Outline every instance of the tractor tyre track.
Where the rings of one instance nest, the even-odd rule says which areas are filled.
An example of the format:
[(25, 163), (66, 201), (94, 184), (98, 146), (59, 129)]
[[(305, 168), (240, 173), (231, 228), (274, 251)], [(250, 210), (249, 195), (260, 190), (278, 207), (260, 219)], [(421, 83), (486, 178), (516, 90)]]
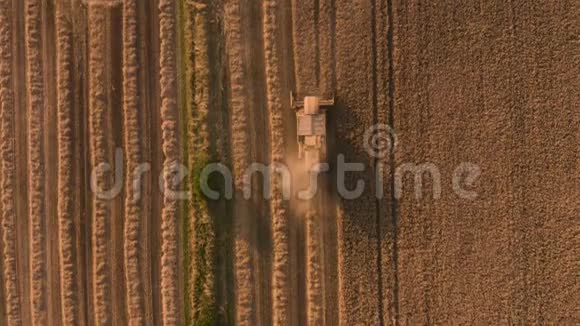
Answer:
[[(51, 2), (44, 2), (41, 6), (41, 28), (43, 68), (44, 98), (43, 122), (44, 121), (42, 140), (44, 162), (44, 188), (49, 190), (52, 185), (57, 185), (58, 177), (58, 154), (57, 127), (58, 123), (57, 94), (57, 79), (56, 14), (55, 4)], [(44, 194), (45, 216), (45, 233), (44, 237), (46, 250), (46, 273), (47, 321), (48, 325), (62, 325), (60, 287), (60, 279), (58, 263), (59, 255), (58, 222), (58, 191), (53, 191)]]
[(127, 193), (123, 183), (126, 171), (122, 166), (130, 153), (123, 151), (124, 138), (123, 134), (124, 130), (123, 65), (123, 7), (120, 2), (107, 4), (106, 35), (107, 53), (106, 57), (107, 75), (107, 95), (108, 109), (107, 122), (110, 130), (107, 134), (107, 138), (109, 161), (112, 166), (120, 165), (122, 167), (114, 168), (114, 173), (112, 173), (113, 191), (118, 192), (111, 200), (111, 219), (109, 232), (111, 239), (110, 246), (111, 254), (110, 258), (111, 276), (111, 293), (112, 299), (111, 304), (113, 323), (123, 325), (127, 324), (126, 282), (124, 270), (124, 228), (125, 224), (124, 203)]
[(141, 163), (146, 163), (150, 165), (142, 165), (140, 170), (148, 170), (149, 175), (146, 174), (139, 179), (143, 181), (139, 190), (141, 200), (138, 218), (140, 222), (139, 251), (141, 283), (143, 320), (146, 325), (154, 325), (159, 322), (154, 304), (158, 287), (153, 280), (155, 263), (152, 240), (156, 238), (158, 233), (152, 217), (156, 214), (155, 202), (147, 198), (154, 198), (151, 179), (154, 174), (155, 165), (150, 156), (153, 145), (157, 140), (151, 136), (151, 121), (158, 113), (157, 106), (152, 103), (154, 96), (155, 85), (157, 78), (150, 76), (155, 74), (157, 65), (159, 60), (153, 59), (155, 51), (151, 51), (150, 26), (149, 21), (150, 17), (147, 13), (149, 2), (136, 1), (135, 15), (136, 19), (136, 26), (135, 55), (137, 59), (137, 93), (138, 98), (137, 105), (139, 133), (138, 143), (140, 147)]
[(72, 69), (73, 75), (73, 111), (73, 150), (77, 155), (74, 161), (74, 180), (73, 189), (81, 189), (74, 192), (73, 207), (75, 243), (77, 257), (75, 266), (78, 272), (76, 276), (76, 287), (78, 310), (78, 323), (84, 325), (89, 324), (90, 315), (92, 311), (91, 300), (91, 278), (92, 268), (90, 250), (90, 219), (91, 213), (90, 208), (91, 198), (87, 195), (91, 191), (84, 186), (89, 184), (90, 155), (89, 126), (88, 120), (89, 114), (89, 79), (88, 48), (87, 7), (77, 2), (71, 4), (72, 15), (68, 18), (72, 29), (73, 44), (72, 55), (73, 64)]
[(149, 251), (145, 256), (150, 265), (148, 272), (146, 284), (149, 288), (147, 302), (153, 325), (162, 324), (162, 299), (159, 293), (161, 286), (161, 254), (162, 241), (161, 232), (157, 231), (161, 229), (162, 201), (163, 195), (160, 190), (158, 177), (163, 172), (164, 156), (162, 150), (161, 123), (161, 112), (159, 108), (161, 104), (160, 93), (160, 39), (159, 35), (160, 25), (160, 18), (158, 8), (159, 0), (139, 2), (142, 21), (141, 28), (141, 35), (148, 36), (143, 38), (140, 50), (144, 63), (142, 67), (143, 79), (143, 89), (148, 91), (143, 93), (144, 107), (148, 107), (149, 114), (143, 114), (143, 122), (145, 127), (143, 131), (145, 162), (151, 162), (150, 177), (145, 179), (144, 188), (145, 195), (150, 198), (157, 198), (159, 200), (145, 201), (149, 209), (143, 211), (148, 213), (145, 218), (150, 232), (144, 241)]
[[(51, 2), (43, 2), (41, 8), (42, 58), (44, 66), (43, 80), (44, 84), (45, 104), (43, 112), (43, 119), (44, 123), (42, 137), (44, 164), (44, 188), (49, 190), (52, 185), (56, 185), (58, 180), (58, 154), (57, 127), (58, 123), (57, 94), (56, 87), (57, 83), (56, 34), (56, 12), (55, 4)], [(46, 271), (47, 323), (51, 325), (62, 325), (60, 287), (60, 279), (58, 263), (59, 255), (58, 222), (58, 191), (53, 191), (45, 194), (43, 199), (45, 204), (45, 225)]]
[(27, 111), (28, 101), (27, 78), (26, 39), (25, 1), (13, 1), (13, 47), (14, 51), (13, 60), (15, 119), (14, 125), (15, 131), (15, 139), (20, 139), (15, 144), (16, 196), (15, 200), (16, 212), (17, 265), (21, 312), (22, 323), (26, 325), (31, 323), (31, 287), (29, 250), (30, 242), (30, 218), (23, 218), (29, 216), (28, 173), (28, 130)]

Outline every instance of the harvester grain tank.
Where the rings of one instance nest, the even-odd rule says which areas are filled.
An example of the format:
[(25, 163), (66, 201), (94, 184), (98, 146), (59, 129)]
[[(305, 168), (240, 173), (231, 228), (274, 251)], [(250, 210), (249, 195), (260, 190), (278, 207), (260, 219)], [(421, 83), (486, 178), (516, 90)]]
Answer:
[(299, 148), (299, 159), (310, 158), (315, 158), (322, 161), (326, 158), (327, 147), (326, 136), (326, 112), (327, 108), (334, 105), (334, 97), (330, 99), (322, 99), (318, 96), (305, 96), (302, 101), (296, 101), (291, 93), (291, 105), (296, 112), (297, 124), (297, 139)]

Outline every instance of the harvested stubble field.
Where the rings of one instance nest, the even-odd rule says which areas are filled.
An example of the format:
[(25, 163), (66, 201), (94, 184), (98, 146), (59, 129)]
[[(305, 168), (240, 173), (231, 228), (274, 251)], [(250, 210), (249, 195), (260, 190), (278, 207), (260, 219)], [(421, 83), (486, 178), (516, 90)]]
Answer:
[[(0, 0), (0, 317), (0, 325), (259, 325), (580, 324), (580, 65), (580, 7), (576, 0), (538, 1), (259, 0)], [(305, 185), (305, 163), (297, 158), (296, 117), (290, 105), (290, 90), (299, 95), (336, 96), (327, 118), (329, 171), (318, 178), (319, 195), (308, 201), (286, 198), (281, 176), (244, 178), (251, 163), (289, 164), (294, 182)], [(233, 198), (209, 199), (199, 181), (206, 181), (223, 196), (228, 190), (226, 178), (201, 173), (208, 164), (220, 162), (232, 172)], [(336, 181), (341, 160), (365, 164), (364, 171), (347, 173), (343, 184), (351, 191), (363, 180), (366, 188), (356, 199), (346, 199)], [(478, 176), (466, 181), (470, 197), (456, 190), (467, 162), (477, 167)], [(423, 187), (417, 190), (411, 173), (402, 179), (399, 167), (422, 164)], [(390, 130), (385, 140), (391, 144), (369, 152), (367, 135), (382, 136), (374, 126)], [(180, 183), (178, 167), (185, 167), (188, 173)], [(264, 199), (263, 188), (271, 189), (271, 196)]]

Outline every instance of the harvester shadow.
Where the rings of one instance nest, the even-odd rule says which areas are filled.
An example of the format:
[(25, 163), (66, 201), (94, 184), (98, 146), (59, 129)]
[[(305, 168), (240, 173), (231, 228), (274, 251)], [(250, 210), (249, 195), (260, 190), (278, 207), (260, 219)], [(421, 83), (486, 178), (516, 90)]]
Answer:
[[(340, 254), (343, 265), (337, 268), (343, 268), (344, 282), (351, 283), (371, 282), (363, 286), (371, 287), (365, 291), (375, 292), (377, 299), (377, 307), (379, 315), (383, 316), (384, 296), (389, 294), (383, 292), (385, 279), (392, 287), (397, 287), (396, 275), (397, 266), (396, 238), (396, 221), (393, 217), (395, 204), (392, 194), (392, 155), (386, 152), (384, 158), (378, 159), (368, 152), (365, 145), (368, 128), (374, 127), (351, 112), (346, 104), (338, 98), (335, 107), (329, 112), (328, 127), (330, 175), (330, 184), (337, 214), (335, 218), (340, 219), (338, 231), (342, 237), (337, 245), (346, 247)], [(346, 163), (361, 163), (365, 170), (353, 172), (342, 171), (338, 165)], [(360, 181), (364, 182), (364, 191), (353, 198), (346, 196), (344, 190), (353, 191)], [(360, 255), (361, 250), (374, 250), (374, 260), (361, 258), (368, 255)], [(359, 286), (349, 286), (349, 291), (354, 291), (354, 297), (361, 295)], [(376, 167), (380, 163), (384, 171), (379, 174)], [(384, 248), (396, 248), (389, 252), (384, 252)], [(360, 270), (366, 276), (361, 278)], [(340, 174), (344, 174), (344, 178), (340, 178)], [(362, 233), (365, 237), (361, 238)]]

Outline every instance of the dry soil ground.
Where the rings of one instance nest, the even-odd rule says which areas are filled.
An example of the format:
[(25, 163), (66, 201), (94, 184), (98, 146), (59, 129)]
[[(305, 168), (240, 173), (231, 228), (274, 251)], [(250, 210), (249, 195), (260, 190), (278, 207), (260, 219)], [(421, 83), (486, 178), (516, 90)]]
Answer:
[[(580, 97), (580, 9), (577, 1), (436, 1), (364, 0), (0, 0), (0, 325), (263, 325), (580, 324)], [(294, 170), (293, 181), (305, 183), (304, 165), (297, 160), (296, 123), (289, 94), (335, 96), (336, 105), (328, 111), (328, 159), (331, 169), (319, 178), (319, 195), (308, 202), (284, 199), (283, 178), (243, 177), (251, 163), (287, 164)], [(233, 199), (208, 200), (199, 186), (203, 168), (214, 161), (232, 170)], [(364, 163), (364, 171), (346, 173), (345, 186), (352, 191), (363, 180), (366, 188), (355, 200), (341, 196), (339, 160)], [(223, 195), (227, 190), (225, 179), (212, 174), (207, 181)], [(189, 175), (176, 186), (177, 166), (186, 166)], [(376, 149), (368, 151), (369, 135), (384, 139)], [(172, 195), (172, 191), (188, 191), (184, 199)], [(271, 188), (271, 199), (262, 195), (263, 188)], [(249, 200), (243, 192), (251, 179)]]

